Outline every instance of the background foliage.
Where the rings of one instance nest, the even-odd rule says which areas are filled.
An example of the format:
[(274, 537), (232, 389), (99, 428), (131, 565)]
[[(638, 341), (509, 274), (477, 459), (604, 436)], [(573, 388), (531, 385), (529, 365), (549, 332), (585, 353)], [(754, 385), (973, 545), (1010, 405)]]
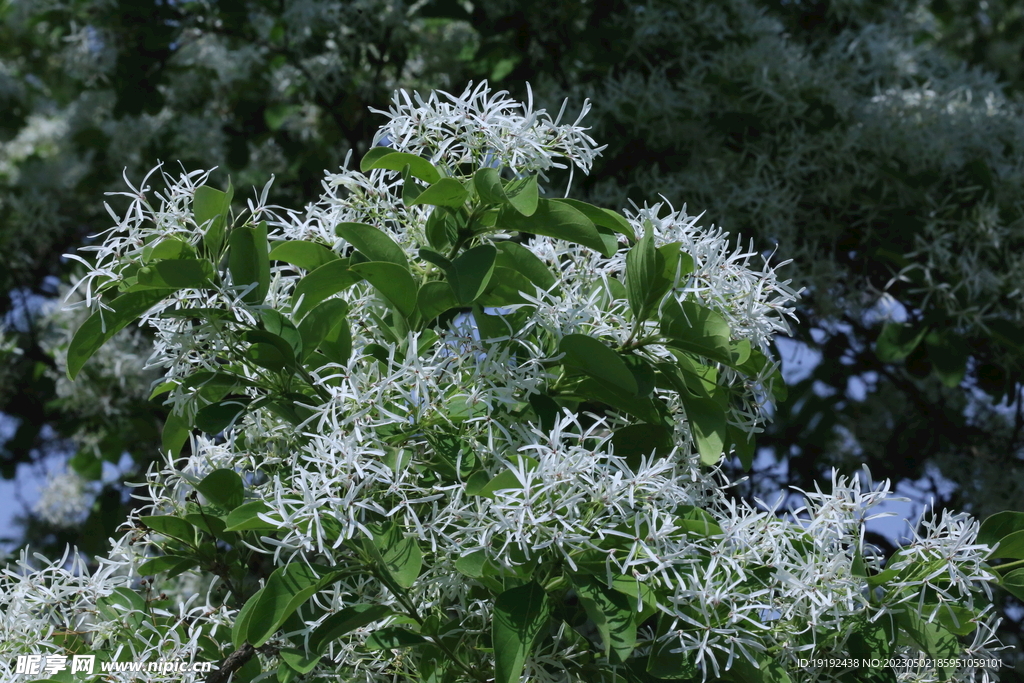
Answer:
[[(92, 0), (0, 3), (0, 304), (5, 316), (0, 405), (6, 415), (0, 457), (3, 477), (14, 478), (20, 465), (74, 452), (73, 469), (88, 481), (126, 453), (142, 471), (152, 458), (164, 415), (150, 402), (133, 332), (86, 369), (90, 382), (66, 383), (60, 363), (69, 320), (45, 312), (75, 264), (59, 257), (110, 224), (97, 198), (163, 160), (191, 168), (219, 166), (220, 185), (261, 186), (274, 173), (273, 201), (294, 206), (318, 194), (322, 171), (336, 168), (350, 149), (363, 154), (378, 123), (367, 107), (383, 108), (395, 87), (451, 88), (485, 77), (523, 99), (528, 81), (538, 104), (556, 110), (562, 97), (593, 99), (593, 136), (610, 144), (589, 178), (574, 179), (572, 196), (619, 209), (644, 186), (661, 188), (669, 202), (706, 211), (703, 221), (753, 239), (760, 250), (783, 244), (796, 285), (807, 287), (794, 337), (821, 361), (795, 387), (758, 446), (768, 449), (748, 492), (765, 494), (789, 483), (808, 487), (833, 465), (850, 472), (860, 462), (945, 506), (986, 515), (998, 509), (1024, 509), (1024, 415), (1020, 398), (1024, 303), (1021, 79), (1022, 17), (1013, 2), (930, 2), (680, 2), (424, 2)], [(45, 513), (28, 520), (23, 536), (54, 551), (70, 540), (89, 552), (99, 552), (130, 503), (118, 484), (64, 484), (88, 493), (81, 527)]]

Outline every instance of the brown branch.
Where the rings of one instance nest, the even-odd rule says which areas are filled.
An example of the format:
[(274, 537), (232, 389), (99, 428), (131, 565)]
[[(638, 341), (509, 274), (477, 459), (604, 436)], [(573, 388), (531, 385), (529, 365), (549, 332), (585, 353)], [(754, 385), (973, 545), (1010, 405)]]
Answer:
[(243, 667), (254, 655), (256, 651), (254, 647), (248, 643), (244, 643), (241, 647), (228, 656), (219, 668), (210, 672), (206, 679), (206, 683), (227, 683), (232, 673)]

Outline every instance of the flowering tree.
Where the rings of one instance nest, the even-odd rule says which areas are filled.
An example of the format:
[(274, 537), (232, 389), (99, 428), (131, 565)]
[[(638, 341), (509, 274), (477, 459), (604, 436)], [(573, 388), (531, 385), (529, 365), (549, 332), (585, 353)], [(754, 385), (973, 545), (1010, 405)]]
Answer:
[[(320, 200), (300, 213), (267, 205), (268, 186), (239, 213), (232, 209), (233, 194), (207, 186), (208, 172), (162, 175), (167, 189), (131, 188), (131, 207), (105, 235), (76, 290), (91, 313), (62, 353), (71, 379), (113, 335), (137, 320), (154, 331), (151, 365), (163, 371), (153, 391), (172, 410), (163, 433), (164, 465), (149, 475), (147, 505), (92, 572), (76, 554), (36, 568), (27, 554), (0, 579), (0, 672), (14, 678), (14, 655), (96, 653), (100, 659), (217, 661), (207, 681), (646, 681), (993, 680), (998, 664), (990, 585), (997, 582), (1019, 594), (1024, 583), (1024, 513), (1000, 513), (984, 523), (944, 512), (885, 564), (864, 539), (864, 526), (888, 493), (888, 484), (834, 475), (830, 491), (805, 492), (805, 506), (793, 514), (736, 501), (716, 466), (728, 455), (750, 466), (755, 436), (786, 392), (767, 347), (797, 297), (766, 260), (662, 202), (621, 214), (543, 192), (551, 169), (589, 170), (599, 149), (578, 120), (569, 124), (481, 85), (458, 96), (397, 94), (373, 148), (358, 165), (327, 176)], [(905, 659), (907, 666), (857, 671), (830, 658)], [(150, 672), (149, 681), (181, 680), (182, 673)], [(105, 680), (136, 680), (138, 672), (107, 672)], [(54, 666), (50, 680), (80, 680)]]

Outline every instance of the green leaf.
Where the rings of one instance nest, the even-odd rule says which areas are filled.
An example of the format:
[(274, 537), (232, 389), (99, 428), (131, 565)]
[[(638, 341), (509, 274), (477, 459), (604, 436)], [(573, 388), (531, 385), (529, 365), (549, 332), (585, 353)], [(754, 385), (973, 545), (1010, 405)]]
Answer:
[[(695, 662), (695, 654), (693, 650), (685, 652), (671, 652), (680, 645), (667, 640), (658, 640), (653, 643), (646, 663), (646, 672), (655, 678), (677, 681), (688, 681), (699, 678), (700, 672)], [(658, 621), (658, 628), (659, 634), (663, 634), (667, 629), (667, 615), (660, 615)]]
[(112, 310), (101, 309), (92, 314), (76, 332), (68, 347), (67, 356), (67, 376), (73, 380), (89, 358), (107, 341), (123, 328), (137, 319), (152, 307), (170, 294), (172, 290), (147, 290), (123, 294), (112, 301), (110, 305)]
[(322, 301), (344, 290), (363, 279), (360, 275), (350, 270), (348, 259), (343, 259), (328, 263), (311, 272), (301, 279), (295, 288), (291, 302), (296, 320), (301, 320), (304, 315)]
[(726, 411), (712, 399), (693, 396), (685, 392), (681, 392), (680, 397), (683, 402), (692, 435), (695, 441), (703, 463), (710, 465), (716, 464), (723, 455), (726, 442), (728, 438)]
[(518, 304), (527, 303), (521, 293), (532, 295), (535, 291), (535, 286), (528, 278), (518, 271), (500, 266), (495, 266), (488, 287), (477, 301), (480, 305), (488, 307), (500, 307)]
[(402, 183), (401, 188), (401, 195), (402, 201), (405, 206), (412, 206), (415, 201), (422, 193), (425, 188), (415, 181), (411, 173), (411, 168), (407, 164), (401, 172)]
[(664, 268), (664, 259), (661, 253), (654, 247), (653, 228), (648, 224), (644, 237), (630, 249), (626, 256), (626, 288), (628, 301), (636, 322), (643, 322), (649, 315), (652, 305), (656, 286)]
[(256, 387), (256, 383), (241, 376), (225, 372), (199, 371), (188, 376), (180, 385), (182, 389), (197, 388), (204, 389), (218, 387), (224, 388), (228, 391), (237, 387)]
[(459, 306), (459, 302), (447, 281), (432, 281), (423, 284), (420, 288), (417, 295), (417, 308), (423, 321), (430, 321), (446, 311)]
[[(204, 432), (211, 435), (219, 434), (229, 427), (246, 409), (249, 402), (249, 398), (233, 397), (203, 407), (196, 413), (195, 426)], [(283, 362), (280, 367), (283, 367)]]
[[(924, 617), (916, 612), (913, 608), (909, 608), (898, 614), (898, 621), (901, 628), (919, 644), (926, 658), (935, 658), (955, 661), (961, 653), (960, 644), (956, 637), (945, 628), (937, 623), (928, 623)], [(955, 664), (951, 667), (944, 667), (937, 670), (941, 681), (949, 680), (956, 668)]]
[(721, 527), (715, 524), (705, 517), (697, 519), (682, 516), (677, 521), (677, 525), (687, 533), (704, 537), (721, 537), (723, 534)]
[(664, 268), (661, 274), (666, 289), (671, 288), (678, 278), (684, 283), (687, 277), (694, 269), (694, 262), (691, 255), (681, 250), (682, 243), (676, 242), (663, 245), (657, 249), (664, 261)]
[[(467, 483), (467, 494), (494, 499), (494, 492), (499, 490), (523, 488), (523, 484), (516, 474), (516, 470), (509, 468), (502, 471), (488, 480), (486, 473), (478, 471)], [(522, 469), (529, 471), (535, 470), (539, 465), (538, 461), (531, 457), (518, 454), (514, 458), (515, 462), (520, 465)]]
[(149, 528), (163, 535), (179, 539), (189, 544), (195, 544), (195, 528), (186, 521), (178, 517), (170, 516), (144, 516), (140, 518), (142, 523)]
[(463, 555), (455, 561), (455, 569), (464, 575), (473, 578), (481, 578), (484, 574), (484, 567), (487, 560), (486, 553), (483, 549), (471, 553)]
[[(273, 344), (262, 342), (258, 342), (253, 344), (245, 350), (244, 355), (251, 361), (259, 367), (275, 372), (282, 372), (286, 367), (294, 366), (294, 362), (290, 362), (290, 358), (281, 351), (280, 347)], [(262, 407), (268, 404), (265, 402), (253, 407)]]
[(137, 570), (138, 576), (152, 576), (158, 573), (168, 570), (189, 559), (181, 556), (171, 555), (164, 556), (151, 559), (138, 566)]
[(416, 539), (404, 537), (400, 527), (394, 524), (389, 524), (383, 528), (375, 530), (372, 540), (372, 554), (398, 585), (404, 588), (410, 588), (415, 582), (422, 568), (422, 553)]
[(200, 229), (205, 226), (204, 243), (207, 253), (211, 256), (217, 256), (223, 244), (227, 221), (233, 196), (233, 188), (229, 182), (227, 192), (222, 192), (211, 187), (204, 185), (196, 189), (193, 199), (193, 211), (195, 220)]
[(877, 356), (882, 362), (889, 363), (904, 359), (917, 347), (929, 329), (923, 326), (919, 327), (897, 323), (888, 323), (883, 326), (876, 343), (875, 351)]
[(360, 172), (366, 173), (373, 168), (372, 164), (384, 156), (396, 152), (392, 148), (384, 146), (375, 146), (370, 148), (360, 161)]
[(361, 162), (361, 169), (364, 173), (374, 169), (384, 169), (396, 171), (401, 171), (409, 165), (411, 175), (432, 185), (441, 179), (441, 173), (427, 160), (416, 155), (388, 150), (388, 152), (381, 154), (375, 150), (388, 148), (376, 148), (366, 154)]
[(596, 225), (607, 229), (611, 231), (628, 237), (630, 242), (635, 242), (635, 230), (628, 220), (618, 213), (611, 210), (597, 207), (574, 199), (558, 198), (550, 201), (569, 206), (584, 215)]
[(126, 623), (129, 629), (139, 629), (148, 621), (145, 615), (148, 613), (148, 608), (145, 600), (139, 594), (127, 587), (114, 588), (113, 594), (99, 598), (96, 603), (97, 610), (105, 620), (117, 620)]
[(442, 178), (435, 183), (426, 188), (411, 204), (416, 205), (422, 204), (458, 208), (464, 205), (469, 194), (465, 187), (457, 180), (453, 178)]
[(320, 303), (303, 318), (298, 327), (304, 351), (304, 359), (319, 348), (330, 361), (341, 364), (346, 363), (351, 353), (351, 335), (347, 317), (349, 309), (347, 302), (340, 299), (330, 299)]
[(269, 513), (270, 509), (266, 503), (260, 500), (242, 504), (236, 507), (227, 515), (223, 518), (225, 523), (225, 531), (230, 532), (252, 530), (268, 530), (277, 529), (278, 526), (260, 519), (257, 515)]
[(564, 336), (559, 345), (559, 350), (565, 354), (565, 362), (579, 368), (589, 375), (633, 396), (637, 394), (638, 388), (635, 378), (620, 355), (597, 339), (583, 334), (572, 334)]
[(166, 454), (170, 453), (173, 458), (179, 455), (184, 444), (188, 439), (191, 432), (191, 424), (188, 423), (183, 416), (172, 412), (167, 418), (162, 431), (161, 446), (162, 453)]
[(357, 264), (350, 266), (350, 270), (366, 280), (388, 299), (397, 311), (407, 318), (411, 316), (416, 309), (418, 289), (412, 276), (406, 268), (393, 262), (372, 261)]
[(496, 244), (497, 251), (496, 266), (508, 268), (519, 272), (539, 287), (546, 290), (551, 288), (556, 282), (555, 276), (542, 260), (535, 255), (530, 249), (511, 241), (503, 241)]
[(494, 271), (495, 260), (497, 252), (493, 245), (480, 245), (463, 253), (452, 262), (452, 266), (448, 274), (448, 281), (459, 302), (463, 305), (469, 305), (479, 297), (487, 286)]
[(480, 492), (488, 485), (491, 480), (488, 476), (487, 473), (481, 470), (473, 473), (466, 481), (466, 485), (465, 489), (466, 495), (473, 496), (480, 495)]
[(741, 465), (744, 469), (749, 471), (752, 467), (753, 462), (756, 451), (756, 446), (753, 435), (734, 425), (729, 424), (727, 430), (728, 442), (735, 447), (735, 453), (739, 459)]
[(527, 218), (514, 209), (503, 209), (499, 214), (497, 224), (503, 228), (521, 232), (548, 236), (584, 245), (610, 257), (615, 252), (609, 253), (606, 246), (593, 222), (582, 213), (569, 205), (544, 199), (540, 199), (535, 213)]
[(148, 263), (155, 261), (181, 259), (196, 259), (196, 252), (189, 242), (182, 239), (174, 237), (170, 237), (164, 239), (157, 243), (143, 248), (143, 262)]
[(103, 460), (92, 453), (82, 449), (75, 454), (68, 462), (69, 467), (85, 479), (93, 481), (101, 480), (102, 476), (102, 468)]
[(166, 289), (202, 288), (209, 285), (214, 272), (213, 265), (205, 259), (179, 259), (161, 261), (142, 267), (136, 274), (136, 284), (130, 287), (127, 291), (139, 291), (149, 289), (168, 290)]
[(247, 330), (243, 335), (243, 339), (253, 345), (245, 351), (248, 357), (262, 367), (277, 371), (285, 367), (294, 367), (296, 362), (293, 344), (283, 337), (265, 330)]
[(965, 375), (970, 348), (965, 339), (952, 331), (948, 330), (943, 332), (932, 331), (927, 334), (925, 338), (928, 357), (932, 364), (937, 376), (948, 387), (953, 388), (958, 387)]
[[(758, 656), (758, 667), (742, 656), (738, 656), (734, 661), (733, 666), (729, 673), (733, 675), (729, 680), (741, 683), (791, 683), (791, 679), (785, 669), (780, 663), (765, 656)], [(874, 672), (889, 670), (872, 669), (867, 671), (861, 669), (857, 672), (863, 676), (858, 683), (883, 683), (873, 677)]]
[(259, 602), (255, 605), (250, 616), (246, 639), (255, 647), (263, 645), (280, 627), (289, 616), (293, 613), (321, 587), (325, 577), (303, 562), (294, 562), (278, 568), (271, 576), (262, 590)]
[(517, 179), (510, 182), (505, 186), (504, 190), (508, 203), (521, 214), (528, 217), (533, 215), (537, 209), (539, 201), (537, 175), (531, 175), (524, 178)]
[(1003, 576), (999, 583), (1002, 587), (1020, 600), (1024, 600), (1024, 567), (1010, 572)]
[(454, 242), (458, 229), (457, 221), (449, 210), (434, 209), (427, 218), (424, 230), (429, 245), (435, 249), (446, 249)]
[(666, 418), (658, 407), (662, 403), (649, 397), (638, 397), (594, 378), (589, 378), (582, 382), (573, 390), (573, 394), (588, 400), (593, 400), (601, 402), (637, 417), (652, 425), (665, 423)]
[(990, 554), (989, 559), (1005, 558), (1010, 559), (1024, 559), (1024, 530), (1008, 534), (999, 540), (998, 547)]
[(287, 648), (279, 651), (279, 655), (284, 664), (299, 674), (305, 674), (313, 670), (321, 658), (321, 655), (310, 657), (302, 650)]
[(396, 627), (387, 627), (374, 631), (365, 642), (366, 648), (370, 650), (397, 649), (425, 644), (427, 640), (422, 636), (404, 628)]
[(615, 454), (625, 457), (629, 466), (635, 470), (638, 469), (644, 457), (662, 458), (667, 456), (673, 447), (672, 431), (662, 425), (636, 424), (620, 428), (613, 433), (612, 440)]
[(508, 204), (508, 200), (501, 179), (499, 170), (494, 168), (487, 167), (478, 169), (474, 174), (473, 183), (478, 195), (483, 203), (494, 205)]
[(237, 649), (241, 647), (246, 641), (250, 623), (256, 607), (260, 602), (263, 596), (264, 590), (261, 588), (248, 599), (236, 616), (235, 622), (232, 629), (232, 644)]
[(279, 338), (284, 341), (287, 349), (282, 349), (296, 358), (302, 358), (302, 338), (300, 332), (292, 321), (277, 310), (272, 308), (267, 308), (260, 311), (259, 316), (265, 330), (276, 338)]
[(955, 635), (964, 636), (972, 634), (977, 628), (977, 612), (966, 607), (949, 603), (943, 603), (938, 605), (925, 605), (921, 613), (925, 615), (929, 615), (935, 612), (935, 620), (944, 628)]
[(267, 225), (265, 221), (254, 228), (240, 227), (231, 231), (229, 238), (230, 248), (228, 258), (228, 267), (233, 283), (236, 287), (243, 288), (251, 284), (256, 283), (241, 299), (246, 303), (252, 305), (262, 304), (269, 290), (270, 282), (270, 272), (267, 235)]
[(215, 470), (205, 477), (196, 487), (209, 501), (229, 511), (233, 510), (243, 503), (245, 490), (244, 484), (238, 473), (230, 469), (223, 468)]
[(237, 536), (233, 533), (226, 533), (226, 525), (222, 518), (212, 513), (212, 510), (186, 514), (185, 519), (199, 530), (207, 533), (216, 538), (232, 545), (237, 544)]
[(670, 345), (688, 352), (694, 353), (724, 364), (731, 364), (733, 359), (728, 324), (720, 314), (698, 304), (689, 301), (681, 303), (669, 298), (662, 307), (662, 317), (660, 325), (662, 334), (670, 338)]
[(382, 231), (372, 226), (359, 223), (341, 223), (335, 229), (336, 234), (346, 240), (370, 261), (379, 261), (397, 264), (408, 270), (408, 259), (404, 251), (392, 238)]
[(452, 267), (452, 262), (445, 256), (435, 251), (428, 249), (422, 248), (418, 250), (420, 258), (438, 267), (447, 273)]
[(573, 582), (588, 617), (592, 620), (600, 635), (606, 658), (611, 652), (613, 663), (624, 663), (635, 647), (637, 626), (634, 620), (635, 613), (625, 595), (610, 589), (592, 577), (586, 576), (573, 577)]
[(890, 635), (890, 628), (886, 628), (885, 620), (892, 618), (888, 615), (884, 615), (879, 621), (863, 623), (857, 626), (850, 636), (847, 647), (849, 656), (868, 660), (874, 658), (885, 658), (891, 655), (894, 643)]
[(638, 388), (637, 395), (642, 397), (651, 396), (656, 385), (656, 375), (655, 370), (650, 361), (639, 355), (630, 353), (622, 356), (620, 356), (626, 364), (634, 378)]
[(295, 240), (288, 240), (276, 244), (269, 253), (269, 259), (285, 262), (308, 271), (313, 271), (321, 266), (339, 259), (337, 254), (323, 245), (309, 241)]
[(526, 659), (535, 641), (547, 623), (551, 610), (551, 606), (543, 587), (532, 581), (527, 584), (504, 591), (495, 599), (492, 622), (492, 641), (495, 663), (495, 683), (519, 683)]
[(326, 618), (311, 634), (309, 640), (310, 651), (323, 654), (331, 642), (356, 629), (381, 620), (395, 613), (392, 609), (385, 606), (365, 604), (357, 604), (345, 608)]
[(992, 546), (1007, 536), (1017, 532), (1024, 531), (1024, 512), (1014, 511), (1004, 511), (992, 515), (985, 519), (980, 527), (977, 538), (977, 543)]

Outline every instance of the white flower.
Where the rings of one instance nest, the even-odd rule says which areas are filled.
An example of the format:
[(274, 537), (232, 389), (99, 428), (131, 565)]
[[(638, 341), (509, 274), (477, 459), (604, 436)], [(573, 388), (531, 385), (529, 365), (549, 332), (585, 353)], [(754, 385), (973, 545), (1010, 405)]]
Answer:
[(485, 80), (474, 88), (471, 83), (461, 95), (433, 92), (424, 100), (419, 94), (398, 90), (388, 112), (373, 110), (388, 116), (390, 120), (381, 127), (374, 139), (374, 144), (387, 137), (395, 150), (425, 156), (454, 175), (461, 164), (476, 166), (492, 165), (508, 167), (516, 174), (544, 173), (548, 168), (566, 168), (563, 158), (588, 174), (595, 156), (605, 147), (598, 147), (580, 123), (591, 107), (587, 101), (573, 124), (560, 124), (566, 104), (553, 121), (544, 109), (534, 111), (532, 97), (524, 104), (511, 99), (505, 91), (492, 93)]
[(93, 497), (87, 486), (87, 482), (76, 473), (70, 470), (48, 475), (39, 497), (34, 506), (34, 512), (44, 521), (56, 527), (73, 527), (84, 521), (91, 508)]

